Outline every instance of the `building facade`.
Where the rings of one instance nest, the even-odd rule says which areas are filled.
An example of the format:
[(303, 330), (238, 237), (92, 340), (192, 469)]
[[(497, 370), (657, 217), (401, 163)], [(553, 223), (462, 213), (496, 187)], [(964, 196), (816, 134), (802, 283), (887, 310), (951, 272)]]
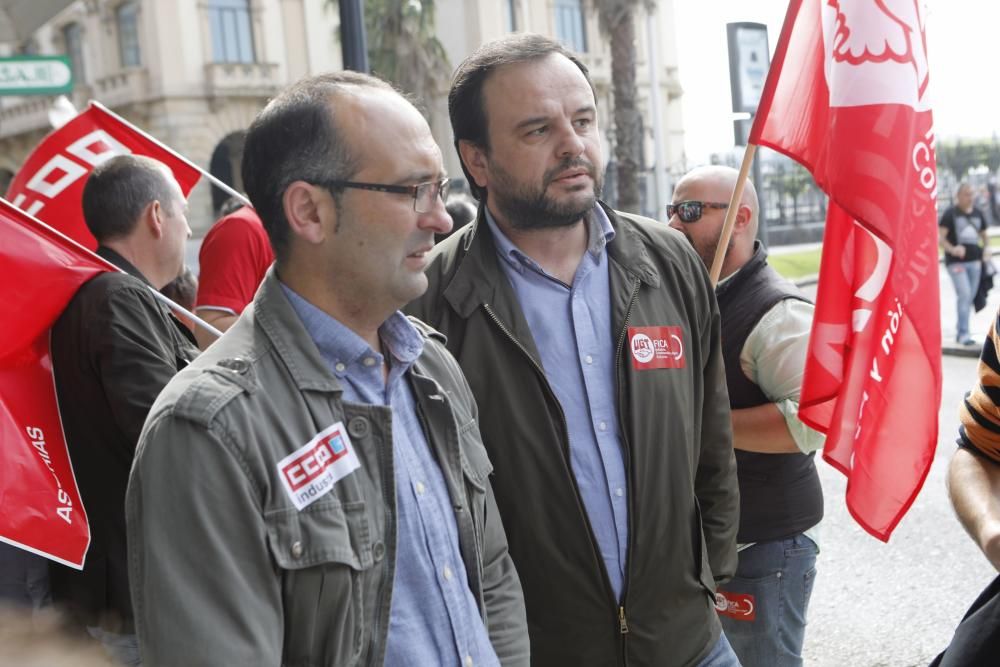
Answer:
[[(338, 12), (322, 0), (76, 0), (22, 44), (7, 45), (7, 54), (67, 54), (71, 60), (75, 84), (70, 99), (79, 110), (85, 108), (89, 100), (96, 100), (239, 190), (242, 135), (257, 112), (280, 88), (310, 73), (341, 68), (340, 46), (337, 40)], [(48, 116), (53, 97), (0, 97), (0, 168), (9, 177), (51, 128)], [(191, 194), (190, 221), (197, 235), (207, 230), (226, 195), (203, 179)]]
[[(254, 116), (277, 91), (303, 76), (342, 68), (337, 4), (324, 0), (76, 0), (23, 43), (0, 46), (1, 54), (68, 54), (73, 65), (75, 86), (70, 99), (81, 110), (93, 98), (226, 182), (241, 190), (240, 168), (243, 134)], [(590, 69), (597, 94), (606, 158), (611, 159), (614, 136), (609, 45), (599, 30), (594, 0), (436, 0), (436, 32), (453, 68), (482, 43), (514, 31), (531, 31), (553, 36), (578, 53)], [(656, 11), (648, 18), (641, 2), (636, 14), (638, 103), (644, 119), (645, 147), (641, 162), (647, 169), (643, 211), (655, 215), (654, 152), (649, 56), (655, 58), (663, 169), (683, 162), (683, 131), (672, 0), (659, 0)], [(49, 113), (55, 98), (39, 97), (0, 97), (0, 187), (12, 175), (50, 128)], [(446, 111), (446, 83), (435, 99), (422, 101), (451, 175), (462, 177)], [(206, 232), (227, 196), (204, 179), (190, 195), (191, 223), (197, 237)], [(651, 46), (646, 38), (651, 32), (655, 37)]]

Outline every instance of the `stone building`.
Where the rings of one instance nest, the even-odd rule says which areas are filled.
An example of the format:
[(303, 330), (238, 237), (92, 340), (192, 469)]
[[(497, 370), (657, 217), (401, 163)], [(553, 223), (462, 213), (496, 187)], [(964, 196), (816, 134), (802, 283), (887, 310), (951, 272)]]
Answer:
[[(79, 110), (95, 99), (239, 190), (239, 167), (244, 129), (271, 95), (304, 75), (341, 68), (337, 6), (325, 0), (75, 0), (22, 43), (0, 45), (1, 54), (67, 54), (73, 62), (75, 86), (70, 99)], [(436, 0), (437, 34), (453, 67), (483, 42), (520, 29), (551, 35), (579, 53), (591, 71), (599, 99), (600, 121), (605, 137), (605, 155), (610, 159), (614, 140), (610, 80), (610, 49), (599, 29), (592, 0)], [(683, 163), (683, 131), (672, 0), (660, 0), (650, 26), (640, 3), (636, 18), (638, 87), (646, 140), (642, 164), (653, 166), (648, 27), (654, 35), (664, 167)], [(0, 97), (0, 183), (2, 187), (50, 128), (49, 115), (54, 99), (41, 97)], [(207, 230), (226, 195), (203, 179), (191, 195), (191, 224), (198, 237)], [(443, 89), (435, 100), (425, 101), (435, 136), (442, 147), (448, 172), (458, 178), (462, 172), (454, 153)], [(643, 209), (652, 213), (653, 178), (648, 178)]]

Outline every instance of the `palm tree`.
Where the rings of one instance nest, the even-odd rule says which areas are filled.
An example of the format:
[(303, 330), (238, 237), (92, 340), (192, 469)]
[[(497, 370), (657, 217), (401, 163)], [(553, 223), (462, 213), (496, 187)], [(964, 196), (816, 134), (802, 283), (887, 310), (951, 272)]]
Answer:
[[(390, 82), (411, 96), (426, 116), (433, 107), (435, 98), (445, 89), (451, 68), (444, 49), (435, 36), (435, 0), (364, 0), (364, 15), (370, 66), (372, 73)], [(336, 5), (336, 0), (326, 0), (330, 6)]]
[[(614, 107), (614, 157), (617, 167), (617, 207), (623, 210), (638, 211), (640, 203), (638, 176), (642, 166), (639, 162), (642, 151), (642, 122), (637, 103), (636, 66), (637, 61), (634, 11), (643, 0), (595, 0), (601, 32), (609, 39), (611, 51), (611, 73)], [(645, 0), (647, 11), (653, 11), (654, 1)], [(649, 94), (657, 94), (656, 90)]]

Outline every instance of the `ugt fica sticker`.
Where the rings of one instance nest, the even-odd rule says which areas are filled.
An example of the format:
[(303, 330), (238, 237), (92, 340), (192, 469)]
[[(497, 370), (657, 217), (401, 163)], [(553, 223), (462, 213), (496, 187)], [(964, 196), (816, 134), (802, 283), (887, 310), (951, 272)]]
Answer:
[(652, 327), (629, 327), (628, 332), (628, 341), (634, 369), (641, 370), (679, 368), (685, 368), (683, 333), (682, 327), (676, 326), (654, 326)]

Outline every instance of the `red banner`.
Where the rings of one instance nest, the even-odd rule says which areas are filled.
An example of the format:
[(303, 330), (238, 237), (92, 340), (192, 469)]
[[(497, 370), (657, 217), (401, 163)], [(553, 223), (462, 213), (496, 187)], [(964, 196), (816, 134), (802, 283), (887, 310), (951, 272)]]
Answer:
[(90, 538), (87, 518), (75, 481), (59, 417), (49, 346), (49, 329), (81, 284), (98, 274), (116, 268), (0, 198), (0, 268), (5, 279), (0, 282), (0, 309), (8, 326), (0, 327), (0, 497), (0, 540), (77, 568), (82, 568)]
[(90, 249), (95, 249), (97, 244), (87, 228), (82, 213), (82, 193), (86, 178), (93, 168), (116, 155), (131, 153), (148, 156), (163, 162), (170, 168), (186, 196), (199, 180), (201, 174), (196, 167), (112, 113), (100, 106), (94, 104), (65, 125), (46, 136), (25, 162), (10, 185), (6, 197), (15, 205)]
[(916, 0), (884, 0), (877, 3), (850, 3), (837, 0), (793, 0), (790, 4), (749, 142), (775, 149), (804, 164), (830, 198), (814, 321), (801, 395), (800, 418), (828, 435), (823, 457), (848, 477), (847, 507), (864, 530), (886, 541), (917, 495), (933, 461), (941, 390), (941, 339), (937, 251), (936, 180), (933, 127), (927, 92), (929, 80), (923, 14)]

